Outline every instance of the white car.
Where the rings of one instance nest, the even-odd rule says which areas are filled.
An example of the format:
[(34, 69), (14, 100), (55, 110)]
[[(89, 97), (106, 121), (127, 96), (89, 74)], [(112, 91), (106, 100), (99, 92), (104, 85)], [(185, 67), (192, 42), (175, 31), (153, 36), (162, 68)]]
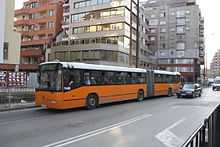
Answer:
[(220, 90), (220, 77), (216, 77), (212, 86), (213, 91), (216, 90)]

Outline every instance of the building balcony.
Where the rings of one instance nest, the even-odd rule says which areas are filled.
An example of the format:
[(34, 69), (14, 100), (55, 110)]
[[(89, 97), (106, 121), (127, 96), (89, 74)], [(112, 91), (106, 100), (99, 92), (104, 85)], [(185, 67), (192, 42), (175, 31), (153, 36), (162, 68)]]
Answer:
[(29, 24), (29, 20), (27, 19), (20, 19), (22, 20), (18, 20), (14, 22), (15, 27), (16, 26), (23, 25), (28, 25)]
[(45, 34), (54, 34), (55, 33), (55, 29), (54, 28), (50, 29), (44, 29), (36, 30), (22, 31), (17, 31), (23, 35), (29, 36), (33, 36)]
[[(37, 64), (19, 64), (19, 71), (37, 71), (39, 67), (38, 66)], [(0, 70), (7, 71), (14, 71), (16, 66), (15, 64), (0, 64)]]
[(21, 46), (25, 46), (38, 45), (44, 45), (49, 43), (49, 39), (41, 39), (37, 40), (23, 41), (21, 42)]
[(24, 8), (16, 10), (15, 11), (15, 17), (22, 14), (29, 14), (30, 8)]
[(56, 16), (41, 16), (41, 17), (34, 19), (29, 19), (29, 23), (32, 24), (45, 23), (47, 23), (49, 21), (55, 21), (56, 20)]
[(29, 49), (25, 49), (21, 50), (21, 57), (40, 57), (44, 54), (43, 53), (42, 49), (35, 49), (31, 48)]
[(16, 10), (15, 11), (15, 16), (17, 16), (23, 14), (32, 14), (33, 13), (45, 11), (45, 12), (49, 9), (56, 9), (56, 5), (58, 4), (54, 4), (48, 3), (46, 4), (39, 6), (41, 7), (31, 8), (23, 8)]
[(25, 71), (37, 71), (39, 69), (39, 65), (37, 64), (20, 64), (20, 70)]

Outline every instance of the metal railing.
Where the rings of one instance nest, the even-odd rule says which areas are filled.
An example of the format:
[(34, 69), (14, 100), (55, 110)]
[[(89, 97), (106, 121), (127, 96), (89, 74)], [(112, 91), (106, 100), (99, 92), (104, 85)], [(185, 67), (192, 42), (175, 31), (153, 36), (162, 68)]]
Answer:
[(34, 94), (35, 90), (30, 88), (8, 88), (6, 89), (0, 89), (0, 110), (5, 109), (13, 108), (14, 107), (19, 106), (21, 107), (27, 105), (25, 104), (30, 104), (34, 102)]
[(187, 140), (182, 147), (220, 147), (220, 111), (220, 106), (218, 106), (204, 122)]

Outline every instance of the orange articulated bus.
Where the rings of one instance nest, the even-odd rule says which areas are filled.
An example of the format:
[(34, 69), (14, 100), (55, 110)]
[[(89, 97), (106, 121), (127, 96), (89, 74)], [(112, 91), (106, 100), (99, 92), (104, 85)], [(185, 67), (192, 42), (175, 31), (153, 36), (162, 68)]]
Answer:
[(122, 101), (136, 99), (137, 101), (141, 101), (145, 98), (148, 97), (164, 95), (168, 95), (170, 96), (174, 94), (179, 90), (180, 84), (180, 75), (179, 73), (163, 71), (155, 70), (157, 71), (149, 71), (144, 69), (102, 65), (87, 64), (83, 63), (67, 62), (48, 62), (40, 64), (39, 83), (39, 87), (36, 91), (35, 96), (35, 100), (36, 106), (45, 106), (50, 109), (66, 109), (82, 107), (86, 107), (89, 109), (96, 108), (100, 104)]

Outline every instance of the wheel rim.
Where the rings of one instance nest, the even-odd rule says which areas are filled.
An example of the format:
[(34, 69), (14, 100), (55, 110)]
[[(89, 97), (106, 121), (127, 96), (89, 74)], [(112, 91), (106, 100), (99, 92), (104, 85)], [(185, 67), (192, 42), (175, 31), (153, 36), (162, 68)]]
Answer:
[(95, 98), (93, 97), (92, 96), (89, 100), (89, 105), (91, 106), (95, 106), (96, 102)]

